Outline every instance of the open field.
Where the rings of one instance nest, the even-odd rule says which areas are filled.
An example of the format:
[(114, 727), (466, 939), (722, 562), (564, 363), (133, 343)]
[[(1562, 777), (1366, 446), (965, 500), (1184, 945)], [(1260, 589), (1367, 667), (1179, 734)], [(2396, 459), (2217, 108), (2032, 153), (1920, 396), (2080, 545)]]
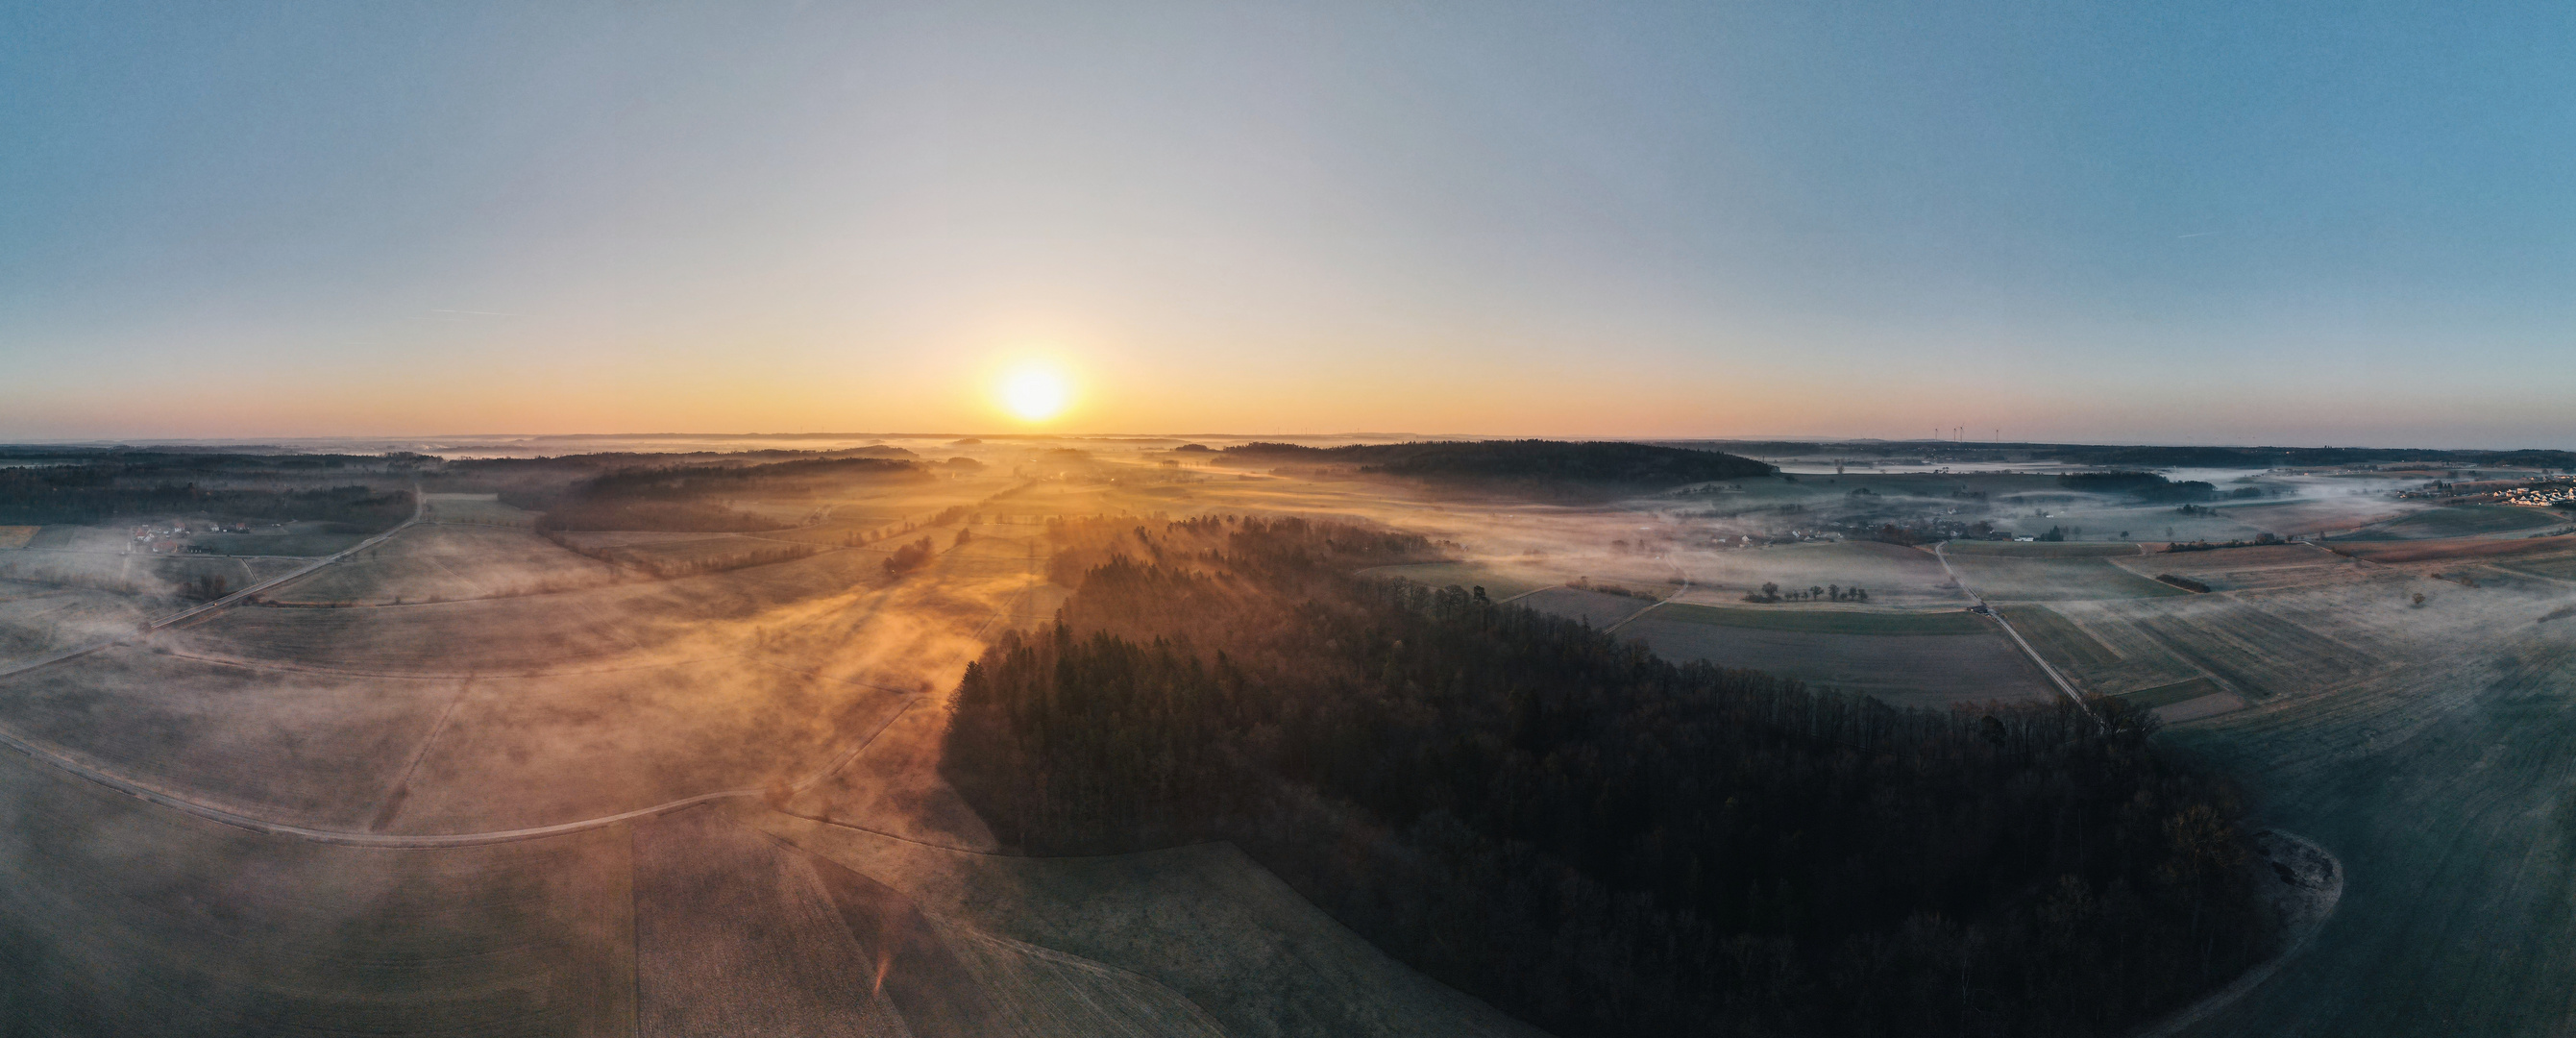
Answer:
[(362, 542), (381, 530), (352, 529), (337, 523), (297, 522), (277, 531), (264, 530), (248, 534), (212, 534), (193, 537), (188, 543), (191, 549), (221, 555), (319, 557), (331, 555)]
[(2576, 540), (2553, 537), (2467, 538), (2433, 540), (2337, 541), (2330, 545), (2335, 554), (2386, 565), (2449, 560), (2475, 560), (2507, 565), (2521, 565), (2523, 560), (2552, 567), (2576, 551)]
[(131, 633), (155, 615), (165, 611), (175, 603), (87, 588), (0, 581), (0, 663), (34, 658), (52, 652)]
[(26, 547), (40, 531), (40, 526), (0, 526), (0, 549), (16, 549)]
[(35, 549), (0, 554), (0, 580), (59, 587), (104, 590), (145, 597), (168, 598), (176, 596), (192, 581), (210, 577), (236, 589), (291, 571), (304, 563), (299, 560), (213, 557), (198, 555), (163, 555)]
[(1434, 586), (1484, 587), (1492, 600), (1501, 601), (1564, 582), (1562, 578), (1548, 570), (1506, 559), (1444, 562), (1378, 567), (1363, 571), (1368, 575), (1403, 579)]
[(552, 839), (406, 855), (263, 836), (169, 812), (9, 755), (0, 754), (0, 872), (10, 894), (0, 905), (0, 997), (12, 1029), (23, 1033), (140, 1036), (225, 1034), (632, 1035), (633, 968), (626, 832), (610, 829)]
[(1984, 634), (1994, 632), (1994, 626), (1965, 610), (1939, 611), (1890, 611), (1828, 605), (1768, 605), (1712, 606), (1676, 602), (1659, 607), (1653, 615), (1660, 619), (1746, 628), (1833, 634), (1904, 635)]
[(1125, 971), (1185, 998), (1233, 1035), (1273, 1034), (1533, 1038), (1540, 1033), (1387, 958), (1229, 845), (1209, 844), (1131, 855), (1040, 860), (964, 853), (773, 813), (745, 810), (746, 822), (898, 891), (922, 912), (946, 923)]
[(522, 530), (504, 526), (422, 524), (400, 531), (386, 542), (323, 571), (268, 593), (268, 600), (291, 604), (377, 605), (440, 602), (564, 591), (607, 584), (619, 579), (612, 566), (565, 550)]
[[(1573, 505), (1435, 498), (1385, 481), (1222, 474), (1203, 483), (944, 481), (933, 495), (850, 500), (821, 525), (748, 537), (620, 532), (576, 534), (578, 544), (671, 554), (800, 539), (833, 549), (805, 559), (676, 579), (612, 581), (606, 567), (513, 528), (496, 500), (436, 494), (436, 520), (246, 608), (0, 683), (0, 727), (157, 788), (249, 816), (372, 836), (472, 833), (576, 821), (731, 789), (767, 792), (547, 839), (427, 851), (334, 846), (220, 827), (0, 753), (0, 881), (0, 1007), (30, 1033), (674, 1034), (679, 1033), (1536, 1035), (1528, 1028), (1385, 957), (1229, 846), (1077, 860), (994, 857), (994, 836), (937, 773), (945, 698), (965, 666), (999, 631), (1041, 623), (1067, 591), (1044, 580), (1045, 516), (1217, 512), (1372, 517), (1451, 542), (1466, 561), (1378, 571), (1488, 593), (1609, 626), (1671, 658), (1761, 669), (1917, 706), (2057, 695), (2031, 664), (1953, 589), (1928, 551), (1854, 540), (1718, 548), (1708, 498)], [(2369, 563), (2296, 546), (2137, 556), (2129, 543), (1952, 544), (1952, 564), (2078, 687), (2160, 710), (2172, 741), (2240, 776), (2263, 821), (2322, 841), (2351, 868), (2345, 904), (2309, 953), (2191, 1034), (2557, 1033), (2576, 1017), (2575, 853), (2576, 693), (2575, 546), (2453, 537), (2335, 544)], [(14, 581), (0, 571), (0, 662), (120, 632), (176, 603), (84, 587)], [(252, 558), (124, 556), (116, 531), (46, 527), (0, 564), (157, 588), (210, 572), (247, 582), (297, 564)], [(952, 549), (959, 525), (926, 530), (942, 554), (899, 582), (879, 565), (898, 540), (843, 549), (846, 531), (988, 499), (968, 545)], [(1933, 476), (1746, 481), (1746, 506), (1830, 502), (1857, 485), (1930, 489)], [(1742, 604), (1761, 582), (1870, 587), (1871, 607)], [(1550, 586), (1581, 576), (1665, 595), (1677, 569), (1693, 584), (1671, 604)], [(2079, 512), (2161, 540), (2163, 509), (2086, 505)], [(2430, 578), (2474, 565), (2531, 579), (2473, 587)], [(315, 549), (352, 536), (307, 531), (232, 542)], [(2223, 508), (2244, 525), (2305, 515), (2297, 503)], [(2045, 493), (2052, 477), (1978, 477), (1995, 491)], [(2217, 594), (2188, 595), (2150, 581), (2162, 571), (2208, 582)]]
[(1967, 605), (1967, 597), (1943, 585), (1948, 581), (1937, 560), (1924, 551), (1874, 541), (1829, 542), (1683, 554), (1677, 561), (1691, 576), (1694, 586), (1686, 600), (1714, 604), (1735, 600), (1769, 582), (1788, 588), (1835, 585), (1867, 588), (1872, 604), (1886, 606)]
[(1864, 693), (1902, 705), (1932, 705), (2005, 699), (2042, 698), (2059, 694), (2019, 649), (1995, 627), (1979, 619), (1984, 632), (1898, 635), (1825, 633), (1735, 626), (1696, 621), (1670, 605), (1630, 622), (1619, 630), (1621, 637), (1639, 640), (1665, 658), (1679, 661), (1702, 660), (1728, 667), (1748, 668)]
[(1655, 599), (1616, 595), (1567, 587), (1558, 587), (1538, 591), (1520, 599), (1517, 604), (1533, 609), (1583, 621), (1597, 628), (1609, 627), (1638, 614), (1654, 603)]
[(1993, 555), (1968, 555), (1951, 559), (1962, 583), (1984, 598), (1999, 601), (2051, 601), (2152, 598), (2189, 594), (2114, 564), (2112, 557), (2027, 558)]
[(2348, 534), (2333, 537), (2335, 541), (2418, 540), (2523, 533), (2567, 525), (2568, 519), (2565, 514), (2542, 509), (2500, 505), (2452, 505), (2416, 512)]
[(2062, 672), (2072, 668), (2102, 668), (2117, 664), (2122, 658), (2118, 652), (2078, 625), (2045, 606), (2032, 604), (1999, 606), (1995, 611), (2012, 625), (2032, 647)]
[(2353, 562), (2308, 545), (2281, 545), (2180, 552), (2162, 552), (2116, 561), (2117, 565), (2141, 576), (2175, 575), (2203, 582), (2215, 592), (2273, 588), (2362, 578), (2362, 569)]
[(2141, 548), (2134, 542), (2094, 543), (2084, 542), (2013, 542), (1991, 541), (1950, 541), (1944, 547), (1945, 554), (1954, 557), (2057, 558), (2085, 558), (2101, 556), (2132, 556), (2140, 554)]
[(2174, 603), (2099, 602), (2101, 612), (2120, 618), (2150, 636), (2166, 650), (2253, 701), (2277, 694), (2305, 694), (2352, 682), (2383, 664), (2383, 660), (2351, 643), (2335, 640), (2247, 601), (2209, 594)]
[(2270, 504), (2224, 506), (2224, 514), (2246, 525), (2282, 536), (2307, 535), (2352, 530), (2402, 517), (2429, 507), (2421, 502), (2394, 500), (2382, 497), (2339, 497)]
[[(2330, 696), (2296, 699), (2183, 726), (2166, 737), (2239, 774), (2259, 798), (2261, 822), (2299, 833), (2329, 847), (2345, 864), (2348, 876), (2341, 905), (2306, 953), (2241, 1000), (2186, 1033), (2203, 1037), (2294, 1033), (2370, 1035), (2562, 1033), (2576, 1011), (2576, 921), (2564, 893), (2576, 883), (2576, 857), (2568, 853), (2568, 820), (2576, 817), (2576, 715), (2568, 707), (2576, 645), (2561, 625), (2505, 624), (2494, 608), (2456, 604), (2455, 614), (2426, 610), (2432, 635), (2465, 639), (2455, 650), (2417, 655), (2414, 666), (2385, 671)], [(2454, 598), (2507, 598), (2470, 591)]]
[(536, 518), (534, 514), (500, 502), (496, 494), (431, 493), (423, 495), (422, 519), (428, 523), (533, 527)]

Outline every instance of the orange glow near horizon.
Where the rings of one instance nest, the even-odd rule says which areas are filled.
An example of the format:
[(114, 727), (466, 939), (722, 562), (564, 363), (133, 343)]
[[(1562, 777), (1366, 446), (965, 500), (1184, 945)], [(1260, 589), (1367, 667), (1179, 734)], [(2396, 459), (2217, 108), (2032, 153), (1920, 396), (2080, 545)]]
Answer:
[(1023, 422), (1041, 422), (1061, 414), (1071, 402), (1073, 393), (1070, 381), (1061, 371), (1050, 365), (1032, 362), (1015, 367), (1005, 374), (996, 389), (997, 397), (1004, 410)]

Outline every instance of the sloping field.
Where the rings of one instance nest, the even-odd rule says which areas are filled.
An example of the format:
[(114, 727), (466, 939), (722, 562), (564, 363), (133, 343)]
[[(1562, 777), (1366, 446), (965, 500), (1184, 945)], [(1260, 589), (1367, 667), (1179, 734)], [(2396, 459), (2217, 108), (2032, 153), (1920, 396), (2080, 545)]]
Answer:
[(626, 833), (612, 829), (553, 839), (421, 853), (392, 853), (263, 836), (169, 812), (6, 753), (0, 756), (0, 887), (0, 1007), (13, 1033), (124, 1036), (267, 1035), (624, 1036), (634, 1034)]
[(316, 825), (354, 827), (363, 824), (460, 690), (462, 682), (252, 670), (171, 657), (127, 645), (0, 680), (0, 722), (14, 732), (65, 748), (132, 777), (261, 817)]
[[(1541, 1033), (1388, 957), (1330, 918), (1230, 845), (1209, 844), (1132, 855), (1047, 859), (980, 855), (903, 841), (741, 806), (745, 821), (899, 892), (932, 919), (1137, 975), (1183, 996), (1236, 1035), (1330, 1035), (1360, 1038), (1541, 1038)], [(969, 963), (980, 954), (963, 940), (949, 943)]]
[(27, 546), (42, 528), (38, 526), (16, 525), (18, 526), (0, 526), (0, 550), (22, 548)]
[(1882, 611), (1824, 605), (1791, 605), (1785, 604), (1726, 606), (1673, 603), (1658, 607), (1656, 618), (1760, 629), (1818, 633), (1876, 635), (1932, 635), (1993, 634), (1994, 626), (1964, 610), (1924, 611)]
[(439, 602), (557, 592), (607, 584), (618, 578), (612, 567), (564, 549), (530, 533), (504, 526), (416, 525), (399, 532), (382, 544), (266, 595), (270, 600), (284, 603), (374, 605)]
[(1654, 603), (1654, 599), (1615, 595), (1566, 587), (1557, 587), (1538, 591), (1518, 600), (1517, 604), (1541, 611), (1586, 622), (1597, 628), (1603, 628), (1631, 617)]
[(2252, 603), (2209, 594), (2185, 601), (2101, 603), (2104, 612), (2123, 618), (2175, 656), (2226, 683), (2233, 690), (2255, 700), (2279, 694), (2308, 694), (2349, 683), (2386, 664), (2381, 658), (2347, 643), (2336, 641)]
[(2563, 1034), (2576, 1017), (2576, 908), (2566, 894), (2576, 887), (2576, 707), (2576, 643), (2556, 624), (2479, 633), (2475, 627), (2446, 623), (2435, 639), (2474, 643), (2328, 696), (2297, 699), (2186, 726), (2164, 736), (2241, 775), (2262, 810), (2261, 823), (2299, 833), (2331, 849), (2347, 868), (2342, 903), (2308, 950), (2238, 1002), (2186, 1033), (2206, 1037), (2298, 1034), (2375, 1036)]
[(1668, 606), (1620, 628), (1620, 637), (1640, 640), (1665, 659), (1676, 661), (1702, 660), (1728, 667), (1747, 668), (1869, 694), (1901, 704), (1923, 705), (2050, 696), (2055, 690), (2011, 641), (1995, 627), (1974, 635), (1872, 635), (1819, 633), (1710, 624), (1665, 615)]
[(2563, 525), (2567, 522), (2564, 516), (2543, 509), (2498, 505), (2456, 505), (2434, 508), (2404, 516), (2350, 535), (2335, 537), (2336, 541), (2422, 540), (2506, 534), (2530, 531)]
[(2029, 558), (1972, 555), (1950, 559), (1962, 583), (1986, 599), (2001, 601), (2073, 601), (2130, 598), (2158, 598), (2190, 593), (2137, 575), (2114, 564), (2109, 557)]

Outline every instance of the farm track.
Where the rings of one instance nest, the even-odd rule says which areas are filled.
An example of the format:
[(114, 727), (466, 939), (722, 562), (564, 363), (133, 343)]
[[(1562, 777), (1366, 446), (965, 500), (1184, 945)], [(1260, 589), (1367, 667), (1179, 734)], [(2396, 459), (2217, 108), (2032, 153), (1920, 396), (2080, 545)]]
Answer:
[[(441, 849), (533, 840), (588, 831), (720, 800), (764, 797), (767, 791), (756, 788), (718, 790), (616, 813), (534, 827), (470, 833), (407, 835), (319, 828), (276, 821), (218, 805), (94, 764), (79, 755), (0, 727), (0, 744), (41, 764), (145, 802), (238, 829), (332, 845), (386, 849)], [(213, 613), (352, 556), (421, 521), (418, 493), (414, 517), (394, 529), (285, 575), (221, 598), (156, 619), (135, 634), (80, 646), (0, 670), (3, 679), (127, 643), (135, 637)], [(635, 666), (513, 674), (487, 673), (433, 674), (418, 672), (379, 673), (240, 660), (173, 652), (178, 656), (212, 664), (250, 669), (439, 680), (578, 674), (664, 668), (682, 663), (742, 658), (753, 654), (739, 653), (688, 661), (663, 661)], [(832, 679), (911, 696), (864, 739), (833, 757), (825, 766), (788, 786), (799, 793), (824, 781), (854, 761), (923, 697), (917, 690), (900, 690), (848, 679)], [(821, 680), (823, 676), (793, 668), (779, 667)], [(881, 592), (875, 605), (881, 609), (885, 597)]]
[(1945, 543), (1935, 545), (1933, 554), (1941, 563), (1945, 573), (1985, 611), (2041, 670), (2057, 688), (2090, 717), (2093, 713), (2081, 696), (2063, 676), (2024, 639), (2020, 633), (1980, 596), (1959, 581), (1944, 552)]

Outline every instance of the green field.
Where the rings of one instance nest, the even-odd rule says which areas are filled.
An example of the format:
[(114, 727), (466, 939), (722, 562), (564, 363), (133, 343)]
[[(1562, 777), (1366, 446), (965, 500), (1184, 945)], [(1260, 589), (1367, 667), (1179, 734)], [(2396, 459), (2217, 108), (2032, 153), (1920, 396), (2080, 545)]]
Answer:
[(1658, 608), (1653, 615), (1663, 620), (1771, 630), (1860, 635), (1961, 635), (1993, 632), (1996, 628), (1977, 616), (1964, 611), (1918, 612), (1870, 612), (1779, 605), (1727, 607), (1672, 602)]

